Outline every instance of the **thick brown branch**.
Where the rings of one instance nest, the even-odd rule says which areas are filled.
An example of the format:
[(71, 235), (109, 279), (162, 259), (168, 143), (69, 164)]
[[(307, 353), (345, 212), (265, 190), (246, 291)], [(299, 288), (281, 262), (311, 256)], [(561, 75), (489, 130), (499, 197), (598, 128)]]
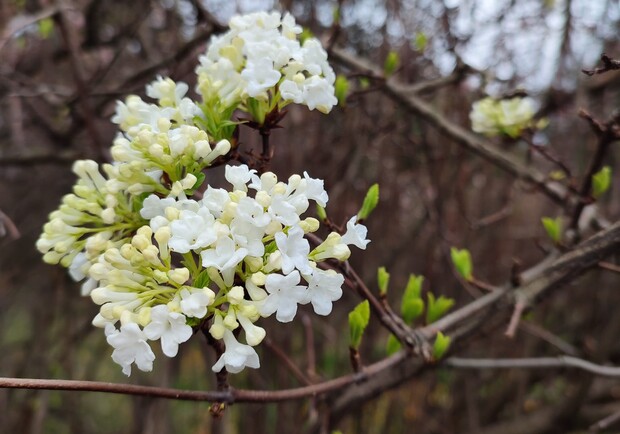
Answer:
[[(481, 314), (491, 308), (504, 302), (517, 300), (530, 305), (539, 297), (579, 276), (587, 270), (597, 265), (600, 260), (620, 248), (620, 221), (580, 244), (562, 256), (552, 255), (533, 267), (520, 274), (522, 286), (513, 289), (512, 283), (508, 282), (501, 288), (489, 293), (449, 314), (434, 323), (414, 331), (429, 340), (439, 331), (451, 334), (453, 344), (458, 341), (459, 331), (478, 326)], [(336, 421), (350, 410), (380, 394), (384, 391), (401, 385), (420, 371), (425, 365), (411, 358), (404, 363), (394, 367), (388, 372), (379, 372), (376, 376), (361, 384), (350, 384), (330, 394), (331, 421)], [(503, 309), (501, 313), (505, 314), (507, 310)]]

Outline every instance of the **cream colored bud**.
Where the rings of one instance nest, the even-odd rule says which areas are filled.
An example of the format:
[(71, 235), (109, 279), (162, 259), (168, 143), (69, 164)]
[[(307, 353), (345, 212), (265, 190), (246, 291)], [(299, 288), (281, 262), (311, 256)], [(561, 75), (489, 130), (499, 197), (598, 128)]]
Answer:
[(268, 208), (271, 204), (272, 199), (270, 195), (265, 191), (261, 190), (256, 193), (255, 200), (264, 208)]
[(260, 272), (258, 272), (253, 274), (250, 278), (251, 282), (258, 286), (264, 286), (266, 282), (266, 277), (267, 277), (264, 273)]
[(301, 181), (301, 176), (297, 174), (294, 174), (290, 176), (288, 182), (289, 188), (297, 188), (299, 185)]
[(213, 318), (213, 323), (209, 329), (209, 332), (214, 339), (218, 340), (222, 339), (226, 330), (224, 326), (222, 317), (220, 315), (216, 314)]
[(311, 233), (316, 231), (319, 229), (320, 225), (319, 221), (315, 218), (311, 217), (306, 218), (306, 219), (299, 222), (299, 225), (304, 232), (305, 233)]
[(234, 305), (238, 304), (243, 300), (244, 296), (244, 291), (242, 287), (240, 286), (233, 286), (227, 294), (227, 298), (230, 303)]
[(277, 177), (274, 173), (270, 172), (265, 172), (267, 173), (262, 174), (260, 178), (261, 182), (261, 186), (262, 190), (270, 191), (276, 184), (278, 182), (278, 178)]
[(247, 256), (244, 260), (249, 269), (250, 272), (255, 272), (261, 269), (263, 265), (263, 259), (260, 257), (253, 257)]
[(173, 207), (167, 207), (164, 213), (166, 218), (170, 221), (176, 220), (179, 219), (180, 215), (180, 210), (177, 209)]
[(167, 132), (170, 128), (171, 127), (171, 123), (169, 119), (165, 118), (159, 118), (157, 121), (157, 125), (159, 130), (163, 132)]
[(272, 195), (274, 195), (278, 194), (283, 195), (285, 194), (287, 189), (287, 185), (281, 182), (279, 182), (273, 187), (272, 191)]
[(267, 262), (263, 268), (264, 273), (270, 273), (273, 271), (277, 269), (281, 269), (282, 258), (281, 257), (281, 252), (279, 251), (275, 251), (269, 255)]
[(185, 190), (190, 189), (195, 185), (197, 181), (197, 177), (194, 175), (190, 173), (191, 174), (187, 174), (185, 178), (181, 181), (181, 185)]
[(227, 313), (223, 321), (224, 325), (230, 330), (234, 330), (240, 325), (237, 321), (235, 313), (233, 309), (230, 309)]
[(143, 235), (137, 235), (132, 238), (131, 243), (136, 249), (143, 251), (152, 244), (150, 239)]
[(267, 226), (265, 229), (265, 234), (268, 235), (273, 235), (278, 232), (281, 232), (283, 228), (282, 224), (276, 220), (272, 220)]
[(169, 271), (168, 273), (168, 277), (174, 282), (180, 285), (181, 285), (188, 281), (190, 276), (189, 270), (187, 268), (183, 267), (184, 268), (177, 268)]
[(159, 251), (157, 247), (151, 244), (143, 250), (142, 249), (142, 254), (146, 260), (152, 263), (158, 263), (159, 261)]

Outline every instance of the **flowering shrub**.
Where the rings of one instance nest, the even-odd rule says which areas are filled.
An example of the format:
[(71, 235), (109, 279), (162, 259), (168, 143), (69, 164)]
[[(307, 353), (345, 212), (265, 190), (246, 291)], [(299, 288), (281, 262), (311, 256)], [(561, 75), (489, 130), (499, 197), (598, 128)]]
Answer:
[[(352, 216), (343, 235), (335, 231), (313, 249), (305, 235), (320, 229), (319, 220), (304, 216), (312, 201), (323, 208), (329, 199), (322, 182), (305, 173), (280, 181), (274, 173), (256, 170), (245, 164), (225, 166), (225, 178), (231, 186), (229, 190), (205, 185), (205, 169), (234, 160), (232, 152), (238, 145), (233, 135), (241, 122), (233, 119), (233, 113), (244, 112), (249, 125), (268, 130), (286, 104), (297, 103), (328, 113), (337, 101), (334, 95), (334, 74), (327, 61), (327, 54), (316, 39), (308, 39), (302, 44), (296, 39), (301, 30), (290, 15), (256, 13), (231, 19), (229, 32), (213, 39), (197, 70), (199, 103), (186, 96), (189, 85), (160, 77), (146, 87), (146, 95), (158, 102), (154, 104), (132, 95), (118, 105), (113, 120), (121, 130), (112, 147), (113, 163), (100, 166), (91, 160), (77, 161), (72, 170), (79, 176), (71, 194), (65, 196), (59, 209), (52, 212), (37, 245), (47, 263), (64, 265), (75, 280), (84, 280), (81, 291), (101, 307), (92, 324), (104, 329), (114, 360), (128, 376), (134, 363), (142, 371), (151, 371), (155, 357), (149, 342), (159, 340), (165, 356), (174, 357), (180, 344), (188, 340), (196, 329), (207, 330), (213, 339), (223, 341), (225, 348), (212, 370), (236, 373), (247, 367), (257, 368), (261, 365), (254, 349), (264, 338), (267, 332), (256, 324), (260, 318), (274, 315), (279, 322), (293, 321), (299, 304), (310, 304), (317, 315), (328, 315), (342, 294), (343, 275), (319, 265), (329, 259), (344, 261), (350, 256), (350, 244), (365, 250), (367, 229)], [(241, 329), (246, 343), (238, 342)]]

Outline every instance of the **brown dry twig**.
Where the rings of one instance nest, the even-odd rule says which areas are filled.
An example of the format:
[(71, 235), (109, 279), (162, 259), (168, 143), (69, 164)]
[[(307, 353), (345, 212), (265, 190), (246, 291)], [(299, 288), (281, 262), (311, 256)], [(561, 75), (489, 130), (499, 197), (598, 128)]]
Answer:
[(598, 67), (594, 69), (590, 70), (586, 69), (582, 69), (583, 73), (589, 76), (606, 73), (606, 72), (614, 70), (620, 70), (620, 60), (616, 60), (609, 57), (604, 53), (601, 56), (601, 60), (603, 63), (603, 67)]

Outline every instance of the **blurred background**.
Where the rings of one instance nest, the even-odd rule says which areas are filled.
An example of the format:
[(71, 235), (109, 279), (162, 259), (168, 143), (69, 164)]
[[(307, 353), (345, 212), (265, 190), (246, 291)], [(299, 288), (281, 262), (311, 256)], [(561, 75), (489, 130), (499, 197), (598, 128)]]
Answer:
[[(539, 116), (547, 117), (551, 124), (533, 140), (563, 161), (578, 184), (596, 144), (596, 138), (577, 113), (583, 107), (599, 119), (607, 119), (620, 104), (620, 71), (588, 78), (579, 70), (595, 66), (602, 52), (620, 58), (620, 6), (617, 0), (314, 0), (302, 1), (124, 0), (1, 0), (0, 5), (0, 213), (4, 231), (0, 243), (0, 376), (125, 381), (100, 330), (89, 325), (97, 309), (61, 267), (46, 266), (33, 246), (47, 217), (75, 182), (70, 166), (77, 157), (105, 161), (116, 129), (110, 121), (115, 102), (133, 92), (144, 96), (144, 86), (158, 74), (194, 84), (193, 70), (211, 35), (234, 14), (276, 9), (291, 12), (299, 22), (324, 41), (332, 40), (381, 66), (391, 50), (401, 58), (394, 79), (413, 85), (448, 76), (446, 82), (423, 96), (456, 124), (469, 128), (470, 104), (489, 94), (498, 97), (519, 90), (535, 98)], [(460, 307), (478, 295), (465, 290), (451, 266), (449, 251), (451, 245), (471, 250), (476, 278), (498, 285), (508, 281), (514, 261), (527, 267), (542, 259), (550, 246), (540, 222), (541, 217), (562, 215), (557, 205), (493, 166), (464, 150), (356, 76), (350, 76), (353, 90), (346, 104), (327, 116), (294, 106), (273, 138), (277, 146), (272, 170), (284, 177), (307, 170), (313, 177), (324, 178), (330, 197), (327, 213), (338, 224), (357, 212), (368, 186), (380, 183), (381, 203), (368, 222), (371, 243), (365, 252), (353, 252), (352, 263), (372, 289), (376, 289), (376, 268), (385, 265), (392, 274), (390, 298), (396, 308), (410, 272), (426, 276), (425, 289), (454, 298)], [(428, 370), (398, 388), (380, 395), (334, 425), (345, 433), (550, 433), (583, 432), (590, 424), (620, 409), (620, 382), (597, 379), (583, 389), (583, 377), (570, 371), (458, 371), (439, 368)], [(233, 405), (218, 422), (212, 420), (206, 403), (179, 402), (90, 393), (0, 389), (0, 432), (49, 433), (294, 433), (316, 420), (311, 400), (265, 405)], [(601, 361), (620, 364), (619, 274), (598, 270), (554, 293), (529, 313), (515, 339), (505, 339), (506, 317), (489, 319), (457, 352), (471, 357), (519, 357), (555, 355), (569, 351), (587, 358), (596, 353)], [(306, 308), (292, 324), (264, 323), (271, 343), (260, 346), (262, 368), (231, 377), (233, 387), (277, 390), (301, 385), (270, 348), (279, 347), (316, 381), (348, 373), (347, 314), (360, 300), (347, 290), (328, 318), (318, 317)], [(203, 390), (214, 389), (213, 355), (198, 335), (180, 348), (180, 356), (170, 360), (159, 354), (153, 374), (133, 373), (131, 383)], [(361, 350), (364, 363), (384, 358), (387, 333), (372, 319)], [(558, 168), (529, 152), (525, 143), (496, 141), (498, 146), (549, 174)], [(620, 213), (618, 170), (614, 170), (613, 189), (600, 200), (601, 211), (613, 222)], [(243, 130), (241, 140), (251, 146), (255, 138)], [(605, 163), (617, 169), (615, 149)], [(309, 344), (316, 359), (315, 367), (308, 362)], [(334, 64), (338, 73), (350, 73)], [(562, 409), (562, 417), (549, 417)]]

